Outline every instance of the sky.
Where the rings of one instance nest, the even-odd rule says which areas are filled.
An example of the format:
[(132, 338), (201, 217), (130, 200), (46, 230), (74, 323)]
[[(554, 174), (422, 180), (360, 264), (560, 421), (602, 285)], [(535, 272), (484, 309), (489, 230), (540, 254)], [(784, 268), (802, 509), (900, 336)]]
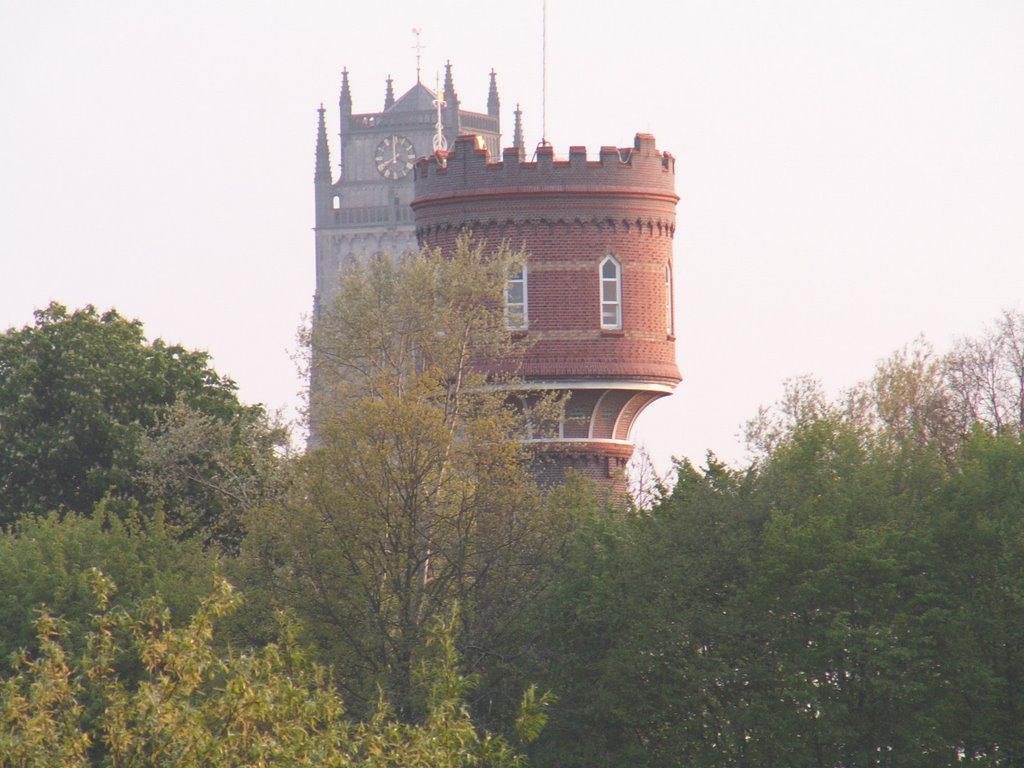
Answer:
[(785, 379), (814, 374), (832, 396), (870, 375), (876, 362), (922, 335), (941, 352), (960, 337), (977, 335), (1005, 309), (1024, 310), (1024, 5), (1020, 0), (636, 0), (616, 7), (575, 0), (548, 0), (545, 26), (541, 0), (514, 3), (317, 0), (96, 1), (0, 0), (0, 330), (32, 323), (32, 311), (56, 300), (72, 308), (90, 304), (142, 320), (148, 336), (210, 352), (216, 370), (235, 379), (242, 399), (295, 415), (304, 385), (295, 367), (296, 331), (308, 318), (314, 289), (313, 178), (317, 106), (325, 103), (336, 163), (340, 71), (348, 67), (356, 112), (379, 111), (389, 74), (399, 95), (416, 83), (415, 27), (421, 29), (423, 81), (431, 85), (450, 59), (462, 107), (485, 112), (489, 71), (497, 71), (506, 144), (511, 144), (512, 110), (521, 103), (528, 146), (546, 136), (560, 155), (571, 146), (631, 145), (635, 132), (650, 132), (676, 158), (678, 205), (675, 250), (677, 357), (684, 378), (674, 394), (647, 408), (633, 434), (663, 472), (674, 455), (702, 463), (709, 448), (731, 464), (745, 460), (741, 425), (781, 394)]

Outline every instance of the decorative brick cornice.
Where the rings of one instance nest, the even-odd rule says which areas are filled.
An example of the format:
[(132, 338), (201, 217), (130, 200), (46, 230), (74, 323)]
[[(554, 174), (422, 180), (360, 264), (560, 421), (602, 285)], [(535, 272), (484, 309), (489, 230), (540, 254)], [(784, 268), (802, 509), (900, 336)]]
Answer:
[[(470, 218), (461, 222), (445, 221), (429, 222), (430, 212), (425, 209), (418, 219), (428, 222), (417, 226), (417, 235), (421, 240), (445, 233), (459, 234), (463, 231), (490, 241), (496, 233), (499, 239), (508, 239), (514, 243), (516, 231), (531, 227), (561, 227), (577, 229), (584, 233), (591, 229), (599, 236), (605, 232), (620, 232), (628, 236), (673, 239), (675, 234), (675, 218), (617, 218), (593, 216), (585, 218), (578, 216), (539, 215), (502, 218)], [(476, 205), (489, 199), (498, 200), (499, 195), (471, 198)], [(417, 198), (412, 205), (424, 209), (430, 198)], [(611, 194), (605, 191), (601, 197), (619, 200), (624, 196), (618, 192)], [(530, 203), (542, 208), (544, 201), (534, 198)], [(509, 200), (506, 195), (503, 204), (495, 207), (507, 209)], [(550, 202), (564, 202), (554, 199)]]

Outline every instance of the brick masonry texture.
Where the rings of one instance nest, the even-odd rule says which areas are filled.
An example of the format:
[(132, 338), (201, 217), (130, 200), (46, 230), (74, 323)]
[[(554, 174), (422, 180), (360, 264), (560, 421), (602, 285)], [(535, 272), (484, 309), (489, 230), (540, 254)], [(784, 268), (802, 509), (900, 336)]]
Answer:
[[(502, 160), (493, 163), (482, 142), (474, 136), (460, 136), (449, 154), (421, 159), (415, 170), (413, 209), (419, 244), (448, 251), (463, 231), (496, 247), (504, 242), (527, 253), (528, 338), (533, 342), (521, 371), (527, 380), (542, 380), (573, 393), (568, 405), (574, 416), (563, 437), (574, 436), (575, 442), (551, 442), (545, 475), (560, 479), (570, 469), (609, 484), (633, 449), (626, 441), (633, 422), (646, 403), (668, 392), (681, 380), (675, 360), (675, 339), (666, 319), (666, 268), (671, 269), (675, 219), (675, 159), (656, 149), (654, 137), (638, 133), (632, 148), (601, 147), (598, 160), (588, 161), (585, 148), (572, 146), (567, 160), (556, 160), (551, 146), (539, 147), (534, 162), (523, 162), (518, 149), (505, 150)], [(600, 263), (611, 254), (621, 265), (621, 329), (601, 329)]]

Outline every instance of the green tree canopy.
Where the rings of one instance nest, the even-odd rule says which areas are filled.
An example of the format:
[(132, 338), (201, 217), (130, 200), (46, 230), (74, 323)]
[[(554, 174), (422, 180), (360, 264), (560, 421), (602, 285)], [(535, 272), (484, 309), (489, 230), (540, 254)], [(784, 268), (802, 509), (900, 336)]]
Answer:
[[(113, 310), (101, 313), (91, 306), (72, 312), (55, 303), (35, 313), (35, 324), (0, 334), (0, 524), (10, 524), (25, 515), (62, 509), (86, 513), (108, 493), (143, 500), (153, 497), (156, 489), (171, 508), (202, 507), (208, 514), (220, 499), (211, 503), (209, 479), (216, 475), (199, 468), (190, 488), (181, 483), (168, 495), (167, 483), (183, 465), (180, 450), (160, 467), (157, 458), (174, 453), (160, 443), (163, 451), (151, 450), (144, 461), (144, 446), (180, 425), (186, 410), (220, 424), (232, 425), (234, 445), (248, 441), (265, 452), (273, 449), (262, 408), (240, 404), (233, 382), (211, 369), (208, 354), (158, 340), (147, 342), (140, 321), (126, 319)], [(253, 443), (251, 426), (258, 425), (259, 436)], [(160, 476), (155, 486), (146, 479)], [(202, 488), (197, 498), (189, 493)]]
[(833, 403), (810, 377), (790, 381), (780, 402), (761, 411), (748, 427), (754, 459), (747, 468), (733, 471), (709, 457), (704, 469), (680, 462), (674, 489), (648, 509), (588, 518), (574, 533), (564, 562), (533, 611), (532, 622), (546, 629), (527, 675), (561, 696), (533, 758), (549, 766), (815, 767), (1024, 766), (1024, 622), (1024, 445), (1019, 426), (1020, 316), (1008, 313), (980, 342), (960, 342), (953, 354), (941, 356), (921, 341), (881, 362), (871, 378)]

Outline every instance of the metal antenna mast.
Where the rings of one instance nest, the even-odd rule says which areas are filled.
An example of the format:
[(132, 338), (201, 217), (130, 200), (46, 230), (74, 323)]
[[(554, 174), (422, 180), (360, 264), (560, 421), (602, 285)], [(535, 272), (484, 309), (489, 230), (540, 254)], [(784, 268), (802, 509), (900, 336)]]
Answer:
[(546, 61), (546, 54), (547, 50), (546, 39), (546, 16), (547, 0), (543, 0), (542, 5), (542, 134), (541, 145), (548, 145), (546, 129), (546, 82), (547, 78)]

